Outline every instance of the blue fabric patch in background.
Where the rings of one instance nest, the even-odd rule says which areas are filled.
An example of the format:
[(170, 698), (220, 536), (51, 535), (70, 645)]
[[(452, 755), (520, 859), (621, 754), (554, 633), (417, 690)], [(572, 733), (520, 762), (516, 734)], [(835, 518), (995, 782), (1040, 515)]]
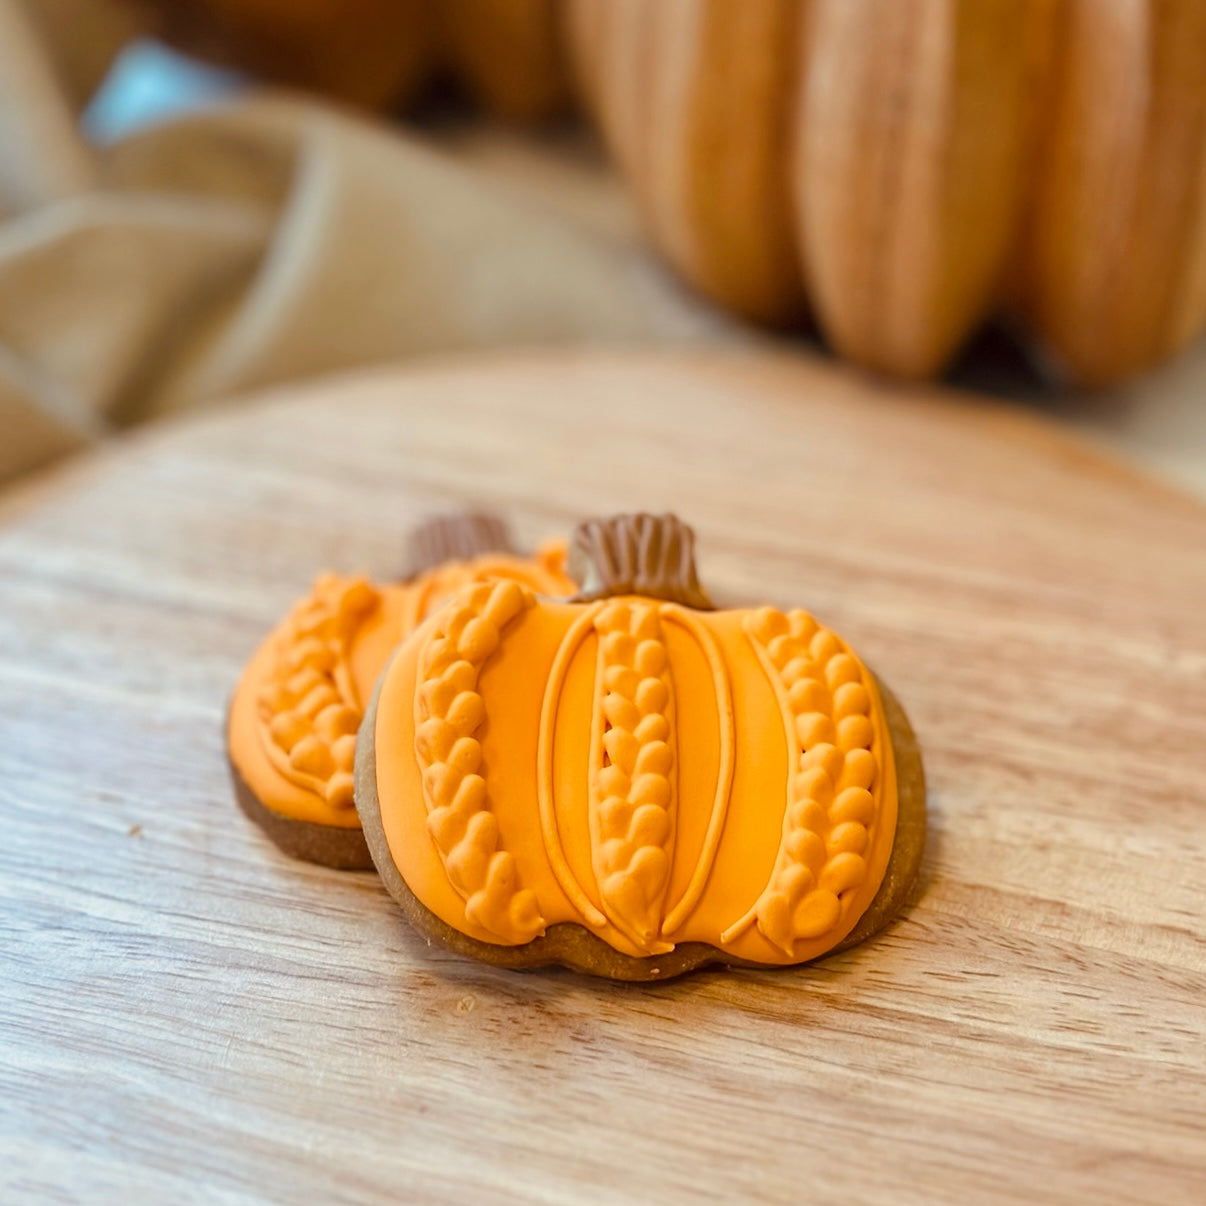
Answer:
[(85, 134), (93, 143), (104, 144), (163, 120), (211, 106), (247, 88), (251, 82), (243, 75), (204, 64), (175, 52), (153, 40), (141, 39), (127, 46), (118, 57), (83, 115), (82, 126)]

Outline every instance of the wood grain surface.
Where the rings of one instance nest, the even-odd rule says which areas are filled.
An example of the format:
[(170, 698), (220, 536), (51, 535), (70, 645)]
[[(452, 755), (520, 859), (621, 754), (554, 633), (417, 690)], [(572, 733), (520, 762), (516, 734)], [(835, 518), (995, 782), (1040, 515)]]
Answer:
[[(112, 451), (69, 466), (0, 500), (0, 1200), (15, 1201), (416, 1201), (1201, 1202), (1206, 1178), (1206, 510), (1019, 413), (973, 399), (888, 391), (800, 360), (597, 356), (523, 359), (372, 376), (280, 395), (198, 421), (151, 429)], [(903, 699), (921, 738), (930, 785), (930, 841), (918, 896), (901, 921), (868, 945), (800, 970), (701, 974), (663, 986), (616, 986), (567, 973), (518, 974), (489, 969), (424, 946), (371, 874), (343, 874), (288, 861), (234, 807), (220, 725), (241, 662), (319, 568), (395, 571), (414, 520), (463, 504), (504, 507), (527, 542), (615, 508), (675, 509), (697, 526), (701, 576), (719, 597), (807, 605), (849, 639)]]

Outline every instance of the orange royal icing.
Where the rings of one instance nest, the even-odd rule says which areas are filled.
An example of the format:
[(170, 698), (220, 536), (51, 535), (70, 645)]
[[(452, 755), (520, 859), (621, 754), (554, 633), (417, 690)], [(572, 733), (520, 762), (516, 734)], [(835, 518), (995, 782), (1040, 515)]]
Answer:
[(707, 942), (738, 958), (765, 963), (796, 963), (825, 953), (850, 932), (882, 882), (895, 836), (897, 803), (894, 753), (874, 678), (839, 637), (803, 611), (697, 611), (636, 595), (575, 604), (541, 601), (513, 581), (463, 591), (401, 646), (382, 679), (375, 728), (376, 771), (382, 823), (393, 860), (415, 897), (446, 922), (474, 939), (505, 945), (524, 944), (559, 922), (577, 922), (628, 955), (655, 956), (682, 942)]
[(392, 650), (451, 594), (473, 583), (505, 578), (536, 592), (564, 597), (576, 588), (564, 571), (565, 545), (552, 541), (532, 559), (494, 553), (466, 561), (447, 562), (403, 584), (377, 588), (362, 578), (324, 574), (251, 658), (236, 689), (230, 711), (228, 734), (230, 755), (242, 778), (265, 806), (293, 819), (352, 829), (360, 825), (353, 803), (353, 768), (357, 728), (377, 679)]

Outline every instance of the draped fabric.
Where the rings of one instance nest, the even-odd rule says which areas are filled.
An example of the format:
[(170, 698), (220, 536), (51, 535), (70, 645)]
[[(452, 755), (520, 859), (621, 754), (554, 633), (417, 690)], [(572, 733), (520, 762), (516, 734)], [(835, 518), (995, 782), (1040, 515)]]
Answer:
[(259, 91), (97, 148), (79, 132), (79, 107), (132, 27), (126, 10), (83, 0), (0, 0), (0, 480), (99, 439), (120, 426), (163, 413), (195, 407), (271, 383), (404, 357), (510, 344), (735, 338), (736, 329), (683, 292), (631, 237), (575, 214), (572, 209), (448, 157), (392, 126), (303, 97)]

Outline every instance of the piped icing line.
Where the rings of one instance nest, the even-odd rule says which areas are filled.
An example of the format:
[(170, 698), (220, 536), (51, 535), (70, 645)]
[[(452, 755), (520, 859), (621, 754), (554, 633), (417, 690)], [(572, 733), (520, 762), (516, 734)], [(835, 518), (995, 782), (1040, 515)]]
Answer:
[(657, 603), (623, 598), (609, 601), (594, 615), (593, 626), (599, 637), (595, 701), (592, 720), (588, 806), (592, 864), (604, 911), (614, 926), (648, 955), (672, 951), (673, 944), (659, 940), (664, 898), (668, 885), (673, 847), (676, 776), (670, 671)]
[(444, 865), (449, 882), (465, 902), (466, 918), (507, 944), (521, 945), (545, 933), (535, 892), (521, 885), (515, 857), (500, 847), (499, 822), (490, 807), (486, 781), (481, 771), (481, 746), (473, 735), (485, 720), (484, 704), (476, 689), (480, 671), (501, 640), (507, 626), (536, 602), (533, 593), (512, 580), (478, 585), (451, 599), (441, 612), (419, 655), (419, 682), (415, 700), (415, 752), (421, 771), (428, 832)]
[(274, 769), (291, 783), (315, 794), (340, 811), (353, 808), (353, 767), (356, 735), (363, 709), (348, 667), (348, 648), (354, 632), (380, 601), (380, 593), (363, 579), (324, 575), (316, 581), (312, 593), (292, 610), (278, 638), (272, 672), (259, 689), (255, 705), (261, 745)]
[(537, 775), (537, 795), (544, 847), (555, 878), (568, 899), (587, 923), (599, 930), (607, 925), (607, 919), (593, 903), (572, 871), (560, 839), (553, 796), (553, 764), (554, 732), (565, 680), (569, 667), (582, 643), (593, 630), (595, 617), (605, 604), (599, 603), (586, 609), (575, 621), (561, 641), (551, 668), (542, 703), (538, 732)]
[(714, 865), (725, 823), (735, 767), (734, 714), (730, 682), (722, 653), (714, 636), (690, 611), (676, 604), (662, 604), (661, 611), (663, 618), (684, 628), (701, 647), (710, 669), (717, 702), (720, 753), (717, 785), (704, 842), (695, 869), (682, 895), (669, 911), (661, 929), (662, 936), (667, 939), (688, 919), (699, 903)]
[(771, 877), (753, 907), (722, 934), (722, 943), (733, 942), (755, 921), (764, 937), (791, 958), (798, 939), (816, 939), (837, 928), (843, 918), (843, 895), (849, 900), (867, 875), (868, 828), (876, 819), (877, 805), (871, 791), (880, 770), (871, 749), (877, 730), (870, 714), (878, 701), (866, 687), (867, 671), (832, 632), (820, 626), (804, 611), (786, 614), (767, 608), (747, 616), (742, 626), (778, 699), (788, 746), (790, 767), (781, 840)]

